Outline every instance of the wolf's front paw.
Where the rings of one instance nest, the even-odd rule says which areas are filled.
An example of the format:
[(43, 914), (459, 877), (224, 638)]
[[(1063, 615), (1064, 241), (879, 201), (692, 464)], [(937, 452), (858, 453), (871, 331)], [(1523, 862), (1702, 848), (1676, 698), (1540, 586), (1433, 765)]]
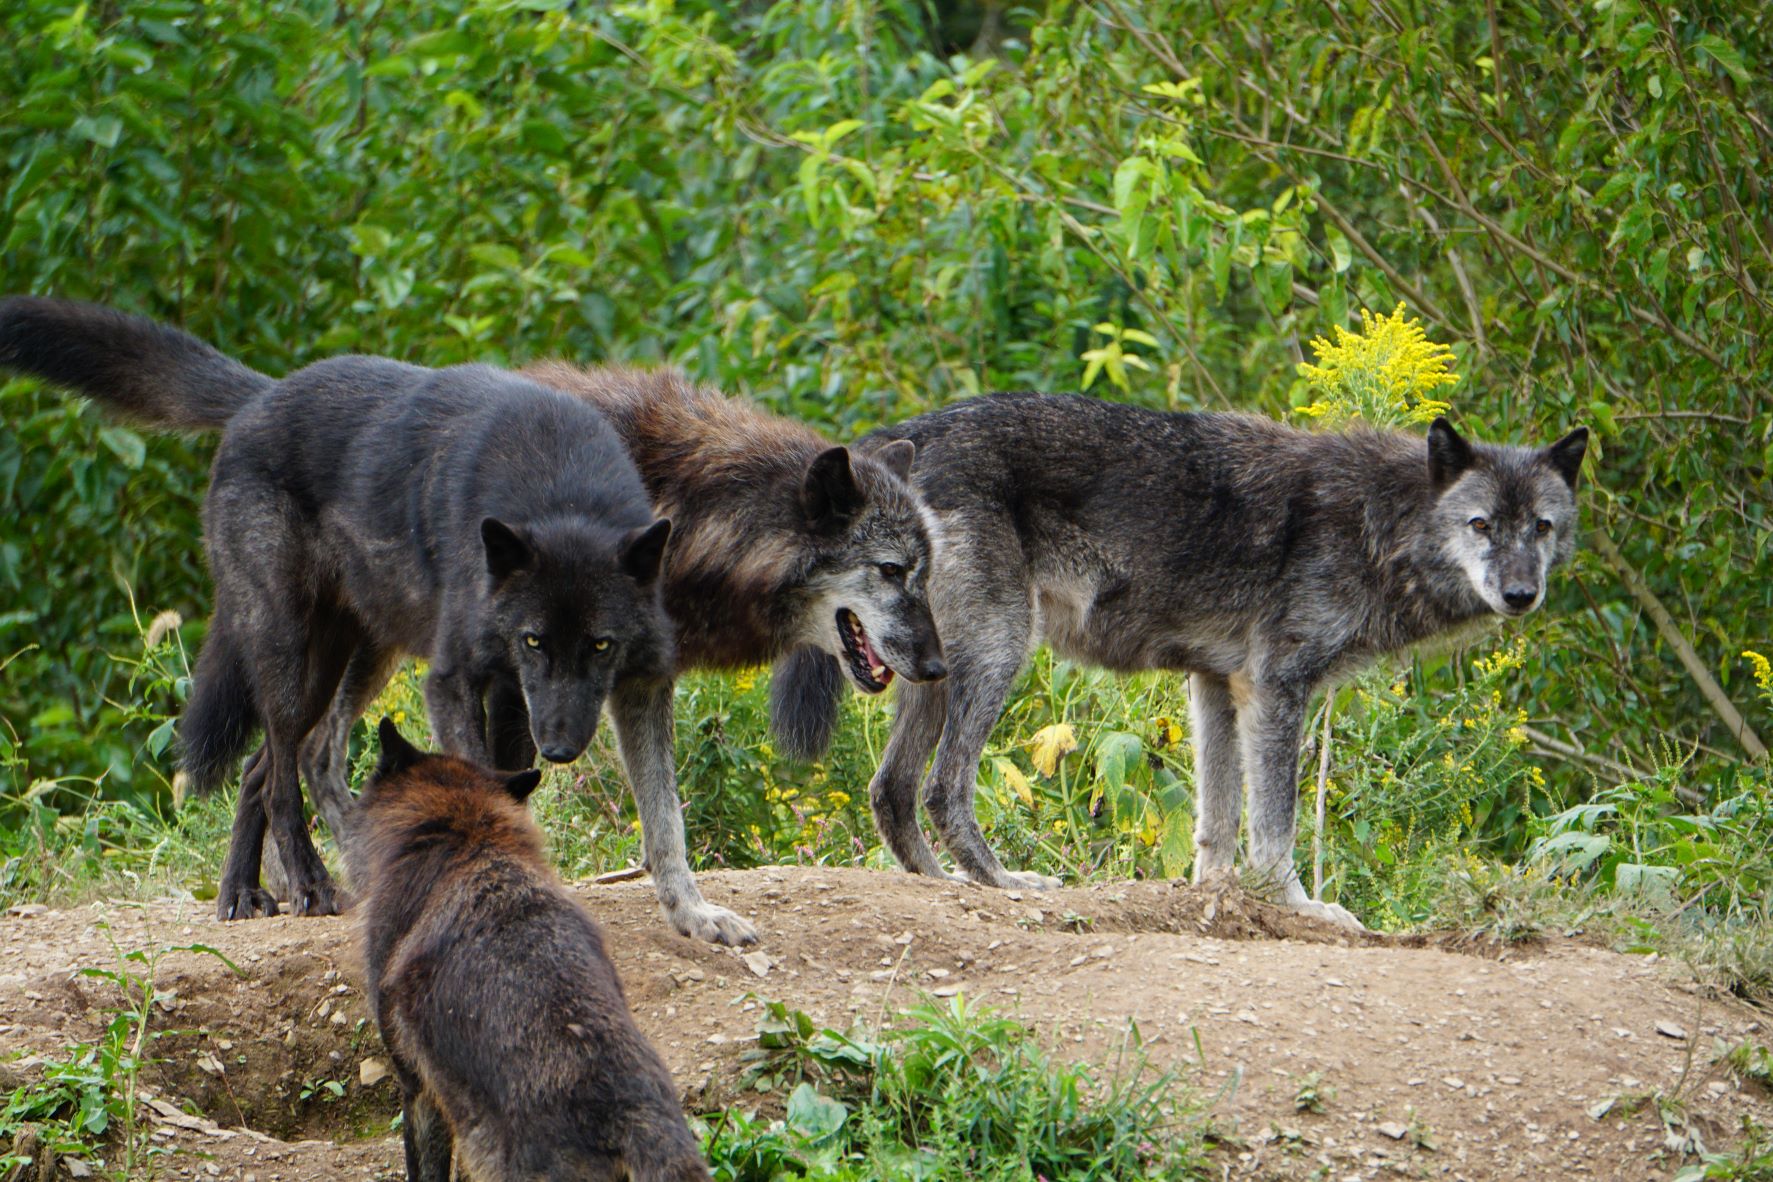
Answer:
[(1020, 889), (1049, 890), (1058, 888), (1061, 884), (1060, 879), (1030, 871), (1011, 871), (1005, 870), (1004, 875), (1008, 881), (1006, 885), (1007, 889)]
[(679, 934), (720, 945), (733, 946), (751, 945), (757, 942), (757, 929), (748, 921), (730, 910), (698, 900), (666, 911), (666, 918)]
[(251, 919), (260, 916), (275, 916), (279, 914), (279, 906), (270, 893), (257, 886), (224, 883), (217, 894), (217, 913), (219, 921), (227, 921)]
[(1288, 906), (1304, 915), (1319, 919), (1353, 931), (1364, 932), (1368, 929), (1349, 911), (1338, 904), (1307, 899), (1302, 901), (1289, 902)]

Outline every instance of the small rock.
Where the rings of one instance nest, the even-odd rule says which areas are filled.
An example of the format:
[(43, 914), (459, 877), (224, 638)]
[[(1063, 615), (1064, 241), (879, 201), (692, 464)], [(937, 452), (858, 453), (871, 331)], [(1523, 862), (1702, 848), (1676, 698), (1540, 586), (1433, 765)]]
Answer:
[(1688, 1036), (1684, 1028), (1673, 1022), (1662, 1020), (1655, 1023), (1655, 1029), (1656, 1033), (1675, 1040), (1685, 1040)]
[(760, 951), (756, 951), (743, 954), (741, 958), (752, 974), (760, 978), (766, 977), (774, 962), (767, 953)]
[[(12, 906), (8, 910), (7, 914), (21, 918), (27, 918), (42, 914), (49, 910), (47, 905), (39, 903), (26, 903)], [(69, 1163), (71, 1169), (73, 1164), (71, 1159)], [(82, 1165), (83, 1169), (88, 1168)]]
[(1443, 1077), (1441, 1082), (1450, 1089), (1459, 1090), (1465, 1088), (1465, 1082), (1457, 1076), (1451, 1076)]
[(83, 1179), (91, 1177), (93, 1171), (89, 1164), (79, 1159), (71, 1158), (64, 1158), (61, 1162), (62, 1167), (66, 1170), (70, 1177), (76, 1179)]
[(1407, 1126), (1395, 1122), (1385, 1122), (1377, 1125), (1377, 1131), (1383, 1135), (1393, 1140), (1402, 1140), (1408, 1133)]
[(341, 1027), (347, 1024), (348, 1017), (345, 1011), (341, 1009), (332, 1012), (330, 1019), (332, 1025)]
[(360, 1084), (365, 1087), (372, 1087), (388, 1077), (390, 1073), (389, 1065), (383, 1060), (374, 1056), (361, 1061), (359, 1071)]

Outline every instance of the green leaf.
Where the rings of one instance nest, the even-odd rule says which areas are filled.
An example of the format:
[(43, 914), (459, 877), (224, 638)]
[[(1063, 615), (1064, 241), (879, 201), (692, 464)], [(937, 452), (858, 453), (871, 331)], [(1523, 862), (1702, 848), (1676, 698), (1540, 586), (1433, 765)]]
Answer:
[(1750, 85), (1752, 78), (1740, 51), (1722, 38), (1713, 34), (1704, 34), (1697, 38), (1694, 44), (1694, 56), (1702, 61), (1709, 58), (1731, 75), (1739, 84)]
[(801, 1082), (790, 1095), (786, 1109), (786, 1124), (811, 1142), (817, 1143), (835, 1136), (847, 1120), (849, 1110), (844, 1104), (819, 1093), (811, 1083)]
[(1126, 788), (1131, 771), (1138, 766), (1143, 757), (1144, 749), (1143, 741), (1138, 735), (1123, 731), (1111, 731), (1099, 737), (1096, 747), (1096, 775), (1118, 794)]
[(83, 116), (75, 120), (70, 129), (71, 133), (108, 149), (116, 147), (120, 139), (123, 128), (121, 120), (114, 116), (106, 115), (94, 117)]
[(141, 436), (126, 427), (114, 425), (107, 425), (99, 430), (99, 440), (131, 470), (141, 469), (146, 457), (146, 445)]

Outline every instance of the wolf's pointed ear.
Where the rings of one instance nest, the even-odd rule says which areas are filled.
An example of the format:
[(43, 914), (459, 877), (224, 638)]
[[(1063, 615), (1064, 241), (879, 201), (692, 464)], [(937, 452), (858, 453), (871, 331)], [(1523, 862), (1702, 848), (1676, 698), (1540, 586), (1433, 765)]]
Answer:
[(425, 754), (406, 740), (390, 717), (385, 716), (379, 721), (378, 734), (380, 745), (380, 756), (376, 774), (378, 778), (389, 776), (409, 769), (424, 758)]
[(1427, 437), (1429, 468), (1432, 486), (1436, 492), (1444, 491), (1473, 465), (1475, 456), (1470, 444), (1458, 434), (1445, 417), (1437, 417), (1430, 426)]
[(913, 442), (909, 440), (897, 440), (880, 449), (876, 454), (876, 458), (890, 471), (901, 480), (909, 481), (916, 450)]
[(481, 524), (481, 533), (489, 572), (495, 581), (501, 581), (519, 571), (530, 569), (534, 565), (535, 554), (528, 542), (514, 529), (494, 517), (486, 517)]
[(1544, 458), (1564, 480), (1573, 493), (1576, 488), (1579, 474), (1586, 451), (1589, 433), (1587, 427), (1578, 427), (1546, 449)]
[(504, 788), (511, 797), (520, 804), (525, 802), (529, 796), (541, 782), (542, 774), (540, 769), (532, 768), (506, 778), (503, 783)]
[(806, 472), (802, 492), (803, 506), (809, 520), (816, 528), (827, 529), (844, 525), (864, 504), (864, 495), (855, 478), (847, 448), (838, 446), (822, 451), (812, 462)]
[(667, 518), (660, 518), (648, 527), (630, 532), (622, 541), (618, 549), (619, 561), (624, 573), (643, 586), (649, 585), (656, 580), (661, 570), (665, 548), (671, 532), (671, 521)]

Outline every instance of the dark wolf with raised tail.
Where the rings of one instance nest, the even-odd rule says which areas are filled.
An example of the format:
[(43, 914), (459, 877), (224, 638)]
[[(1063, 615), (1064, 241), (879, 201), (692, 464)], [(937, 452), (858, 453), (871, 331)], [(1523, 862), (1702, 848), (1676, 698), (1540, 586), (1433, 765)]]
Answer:
[[(810, 665), (810, 676), (828, 678), (821, 692), (778, 697), (771, 720), (785, 750), (802, 758), (818, 754), (829, 742), (845, 680), (864, 693), (882, 693), (897, 676), (912, 683), (939, 680), (947, 671), (926, 596), (933, 555), (924, 510), (907, 480), (914, 447), (907, 442), (864, 456), (830, 443), (812, 430), (690, 381), (672, 369), (582, 368), (557, 361), (527, 366), (519, 375), (579, 397), (604, 415), (627, 446), (657, 512), (674, 522), (661, 580), (664, 605), (676, 632), (677, 668), (730, 668), (831, 655)], [(749, 922), (699, 900), (689, 875), (674, 771), (670, 681), (656, 682), (646, 721), (621, 733), (645, 836), (645, 860), (666, 913), (681, 932), (723, 943), (747, 943), (756, 937)], [(325, 743), (312, 745), (310, 786), (328, 817), (350, 815), (343, 751), (357, 708), (342, 692)], [(801, 684), (792, 676), (776, 685)]]
[(363, 794), (353, 876), (368, 887), (362, 904), (364, 952), (371, 1006), (402, 1087), (407, 1175), (412, 1182), (450, 1182), (453, 1157), (474, 1182), (691, 1182), (709, 1177), (663, 1061), (635, 1025), (598, 926), (554, 876), (524, 802), (539, 780), (539, 772), (494, 773), (457, 759), (424, 754), (406, 742), (390, 719), (381, 720), (381, 765)]
[[(1308, 899), (1293, 864), (1298, 762), (1307, 703), (1316, 688), (1369, 660), (1495, 617), (1519, 617), (1541, 604), (1548, 571), (1573, 553), (1577, 523), (1576, 484), (1588, 436), (1582, 428), (1543, 448), (1469, 443), (1443, 418), (1422, 436), (1366, 430), (1319, 434), (1243, 414), (1157, 412), (1090, 398), (1019, 394), (972, 399), (874, 433), (857, 450), (916, 443), (914, 482), (936, 518), (941, 553), (929, 595), (951, 668), (942, 685), (901, 687), (892, 733), (869, 792), (878, 825), (903, 867), (923, 874), (945, 873), (917, 824), (918, 789), (944, 847), (971, 879), (998, 886), (1051, 885), (1040, 876), (1006, 871), (987, 844), (973, 812), (979, 758), (1028, 653), (1043, 638), (1061, 656), (1117, 670), (1188, 670), (1197, 774), (1196, 877), (1233, 866), (1246, 786), (1250, 824), (1248, 861), (1292, 906), (1358, 927), (1345, 909)], [(830, 696), (829, 674), (801, 680), (801, 693)]]
[[(180, 728), (184, 768), (199, 791), (222, 779), (262, 727), (267, 744), (244, 778), (216, 906), (224, 920), (277, 912), (258, 879), (264, 832), (269, 821), (296, 914), (334, 914), (340, 901), (303, 823), (299, 764), (307, 752), (329, 748), (324, 720), (334, 696), (354, 719), (405, 653), (428, 657), (430, 718), (446, 749), (484, 764), (512, 767), (573, 760), (587, 747), (608, 698), (624, 745), (669, 723), (650, 717), (675, 661), (656, 580), (670, 526), (655, 517), (634, 465), (604, 418), (582, 401), (483, 366), (430, 370), (370, 356), (322, 361), (276, 382), (175, 330), (88, 305), (19, 296), (0, 302), (0, 366), (63, 384), (141, 421), (178, 429), (224, 429), (203, 511), (216, 608)], [(702, 903), (691, 882), (676, 885), (686, 903)]]

